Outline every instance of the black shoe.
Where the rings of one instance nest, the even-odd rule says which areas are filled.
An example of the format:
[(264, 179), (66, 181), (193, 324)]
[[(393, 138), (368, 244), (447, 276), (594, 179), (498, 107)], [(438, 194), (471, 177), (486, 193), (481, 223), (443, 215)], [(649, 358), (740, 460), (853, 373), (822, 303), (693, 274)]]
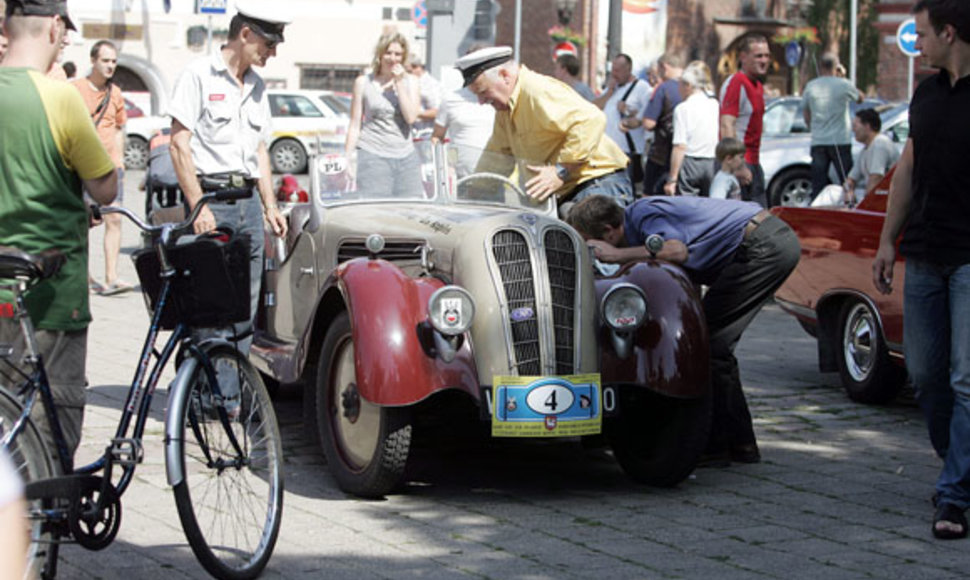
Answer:
[[(935, 537), (939, 539), (960, 539), (967, 536), (968, 528), (968, 523), (963, 509), (951, 503), (941, 502), (934, 513), (932, 532)], [(942, 522), (946, 522), (959, 526), (959, 530), (954, 530), (947, 528), (938, 528), (937, 525)]]
[(696, 465), (697, 468), (723, 468), (731, 466), (731, 455), (726, 451), (722, 452), (710, 453), (705, 453), (701, 455)]
[(741, 463), (752, 464), (761, 462), (761, 457), (760, 452), (756, 443), (750, 443), (732, 447), (730, 451), (730, 460), (736, 462)]

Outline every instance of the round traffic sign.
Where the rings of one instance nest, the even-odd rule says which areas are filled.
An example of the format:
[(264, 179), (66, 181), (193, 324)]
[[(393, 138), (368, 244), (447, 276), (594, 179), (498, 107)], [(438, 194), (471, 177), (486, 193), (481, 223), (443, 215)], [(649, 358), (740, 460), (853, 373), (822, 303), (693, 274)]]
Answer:
[(910, 18), (900, 23), (896, 33), (896, 39), (897, 45), (904, 55), (911, 57), (916, 57), (920, 55), (920, 51), (916, 47), (916, 43), (917, 37), (915, 19)]
[(425, 0), (418, 0), (414, 5), (412, 11), (412, 21), (420, 28), (426, 28), (428, 19)]
[(785, 52), (786, 62), (789, 67), (795, 67), (800, 63), (802, 54), (802, 47), (797, 41), (791, 41), (786, 45)]

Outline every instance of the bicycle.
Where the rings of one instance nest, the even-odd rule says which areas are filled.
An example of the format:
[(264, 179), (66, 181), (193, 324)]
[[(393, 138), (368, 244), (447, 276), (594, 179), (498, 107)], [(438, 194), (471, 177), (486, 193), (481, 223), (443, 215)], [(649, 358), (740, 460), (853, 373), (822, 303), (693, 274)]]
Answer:
[[(36, 282), (54, 276), (65, 259), (55, 252), (33, 255), (11, 248), (0, 248), (0, 286), (14, 292), (13, 304), (0, 304), (0, 315), (17, 320), (25, 343), (23, 361), (18, 365), (11, 345), (0, 345), (0, 438), (26, 481), (31, 549), (28, 555), (31, 573), (50, 579), (56, 575), (58, 545), (70, 541), (92, 550), (105, 549), (114, 539), (120, 526), (121, 499), (143, 457), (142, 439), (154, 391), (165, 366), (176, 353), (177, 373), (169, 388), (164, 438), (167, 479), (173, 490), (181, 524), (196, 558), (216, 578), (240, 579), (257, 577), (271, 558), (281, 523), (283, 492), (281, 439), (274, 409), (259, 374), (239, 351), (222, 339), (197, 340), (191, 331), (227, 315), (202, 309), (191, 285), (192, 276), (207, 276), (214, 267), (236, 278), (238, 294), (245, 293), (245, 314), (249, 312), (248, 266), (232, 269), (233, 255), (248, 262), (248, 245), (241, 241), (242, 249), (200, 236), (188, 244), (175, 243), (188, 231), (203, 206), (210, 201), (232, 201), (251, 195), (251, 191), (229, 189), (206, 194), (182, 223), (150, 226), (125, 208), (101, 208), (101, 213), (121, 213), (152, 237), (152, 246), (135, 256), (152, 319), (114, 438), (101, 457), (89, 465), (73, 468), (30, 319), (24, 305), (24, 295)], [(39, 396), (56, 447), (53, 457), (30, 416)], [(173, 331), (160, 351), (155, 348), (161, 329)], [(190, 261), (201, 255), (210, 262), (191, 266)], [(225, 303), (228, 295), (222, 290), (217, 297)], [(239, 270), (245, 271), (245, 280), (238, 280)]]

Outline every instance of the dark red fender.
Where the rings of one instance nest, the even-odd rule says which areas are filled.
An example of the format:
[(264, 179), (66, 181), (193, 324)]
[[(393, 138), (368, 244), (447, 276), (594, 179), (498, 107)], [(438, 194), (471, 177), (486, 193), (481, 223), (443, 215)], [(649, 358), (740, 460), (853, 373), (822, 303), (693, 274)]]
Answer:
[(467, 392), (477, 400), (480, 396), (474, 358), (467, 339), (451, 364), (427, 355), (419, 342), (417, 326), (427, 320), (427, 302), (433, 292), (445, 284), (436, 278), (411, 278), (393, 264), (385, 260), (358, 258), (342, 264), (336, 273), (350, 313), (355, 351), (357, 385), (361, 396), (368, 401), (381, 405), (402, 406), (419, 402), (440, 389), (457, 388)]
[(709, 392), (709, 349), (706, 323), (699, 296), (683, 269), (668, 263), (653, 260), (634, 264), (621, 270), (616, 277), (596, 280), (597, 305), (607, 290), (617, 283), (628, 282), (642, 289), (647, 299), (648, 319), (638, 330), (634, 341), (635, 347), (633, 354), (625, 359), (617, 358), (608, 335), (610, 331), (601, 321), (600, 339), (601, 349), (601, 376), (604, 383), (638, 384), (657, 392), (674, 397), (691, 398), (703, 396)]

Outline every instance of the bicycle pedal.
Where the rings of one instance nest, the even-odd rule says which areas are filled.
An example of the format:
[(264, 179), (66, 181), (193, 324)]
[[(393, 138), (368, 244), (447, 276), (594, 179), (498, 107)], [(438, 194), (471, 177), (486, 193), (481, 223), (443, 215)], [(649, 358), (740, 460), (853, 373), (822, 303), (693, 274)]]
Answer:
[(111, 445), (108, 450), (112, 463), (123, 466), (131, 466), (142, 463), (143, 458), (143, 448), (141, 443), (138, 439), (124, 438), (117, 438), (112, 440)]

